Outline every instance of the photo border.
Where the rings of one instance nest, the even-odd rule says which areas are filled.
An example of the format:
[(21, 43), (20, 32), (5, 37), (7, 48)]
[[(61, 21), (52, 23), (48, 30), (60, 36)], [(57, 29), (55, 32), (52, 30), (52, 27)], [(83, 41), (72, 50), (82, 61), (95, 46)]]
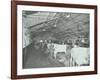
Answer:
[[(33, 78), (38, 78), (47, 77), (51, 77), (66, 76), (80, 75), (84, 75), (97, 74), (97, 6), (95, 5), (87, 5), (75, 4), (71, 4), (57, 3), (41, 2), (25, 1), (11, 1), (11, 78), (14, 79), (18, 79)], [(57, 7), (70, 8), (74, 8), (89, 9), (94, 9), (94, 13), (95, 11), (94, 16), (94, 71), (90, 71), (76, 72), (70, 72), (66, 73), (68, 72), (64, 73), (66, 72), (62, 73), (53, 73), (43, 74), (39, 74), (23, 75), (17, 75), (17, 5), (25, 5), (42, 6), (53, 7)]]

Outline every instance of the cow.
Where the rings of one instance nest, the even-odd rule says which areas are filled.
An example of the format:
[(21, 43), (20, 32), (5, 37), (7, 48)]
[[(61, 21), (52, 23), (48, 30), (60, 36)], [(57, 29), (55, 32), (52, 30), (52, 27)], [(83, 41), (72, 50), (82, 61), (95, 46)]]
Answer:
[(60, 44), (54, 44), (54, 57), (56, 60), (56, 56), (58, 52), (64, 52), (66, 55), (67, 46), (63, 44), (64, 45)]
[(81, 47), (75, 47), (71, 49), (71, 57), (74, 63), (77, 63), (75, 64), (79, 66), (84, 65), (89, 65), (89, 59), (90, 61), (89, 56), (90, 56), (89, 52), (89, 48)]

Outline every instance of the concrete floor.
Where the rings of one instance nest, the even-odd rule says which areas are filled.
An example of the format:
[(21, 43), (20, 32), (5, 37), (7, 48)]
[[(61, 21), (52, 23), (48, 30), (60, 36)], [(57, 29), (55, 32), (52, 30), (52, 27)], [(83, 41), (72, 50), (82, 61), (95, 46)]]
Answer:
[[(26, 58), (24, 54), (23, 57), (24, 55), (23, 59), (24, 57), (23, 62), (23, 68), (42, 68), (55, 67), (64, 67), (64, 64), (60, 63), (56, 60), (51, 58), (50, 57), (46, 52), (45, 54), (45, 48), (44, 50), (42, 49), (35, 49), (33, 44), (30, 45), (23, 49), (23, 54), (26, 53)], [(26, 50), (26, 51), (25, 52), (25, 50)]]

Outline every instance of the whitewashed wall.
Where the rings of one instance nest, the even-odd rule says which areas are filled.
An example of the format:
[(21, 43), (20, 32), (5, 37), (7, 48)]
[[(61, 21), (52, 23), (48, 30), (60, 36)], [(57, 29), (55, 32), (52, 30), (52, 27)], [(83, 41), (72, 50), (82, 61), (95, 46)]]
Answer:
[[(23, 17), (22, 22), (23, 22), (23, 48), (27, 46), (32, 43), (33, 40), (31, 39), (32, 36), (30, 34), (32, 32), (38, 29), (39, 27), (41, 27), (41, 26), (37, 26), (33, 28), (28, 29), (31, 26), (33, 26), (39, 23), (43, 22), (47, 20), (47, 16), (50, 14), (48, 12), (47, 13), (46, 12), (38, 12), (36, 14), (30, 14), (30, 15), (27, 15), (27, 17)], [(51, 17), (51, 20), (53, 17)], [(43, 16), (45, 16), (43, 17)], [(45, 14), (45, 15), (44, 15)], [(43, 25), (42, 25), (43, 26)], [(31, 36), (31, 37), (30, 36)]]

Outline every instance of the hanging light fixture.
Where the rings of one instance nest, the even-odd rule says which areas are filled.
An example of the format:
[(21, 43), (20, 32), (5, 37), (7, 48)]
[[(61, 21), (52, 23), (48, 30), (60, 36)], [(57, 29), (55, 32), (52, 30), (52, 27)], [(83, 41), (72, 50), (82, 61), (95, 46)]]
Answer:
[(55, 27), (57, 27), (58, 19), (57, 20), (56, 18), (55, 23), (53, 27), (57, 28)]
[(56, 23), (53, 27), (57, 27)]
[(40, 40), (40, 42), (43, 42), (43, 40)]
[(72, 15), (69, 13), (65, 16), (68, 18)]
[(46, 29), (41, 30), (44, 31), (46, 31)]

